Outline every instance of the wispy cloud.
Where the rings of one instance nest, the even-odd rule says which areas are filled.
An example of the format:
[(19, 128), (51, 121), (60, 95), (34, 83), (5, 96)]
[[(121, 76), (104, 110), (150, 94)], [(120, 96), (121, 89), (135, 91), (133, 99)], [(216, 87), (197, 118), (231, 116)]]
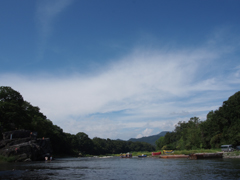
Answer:
[(130, 54), (117, 60), (110, 64), (102, 70), (90, 75), (84, 75), (76, 72), (68, 76), (44, 74), (39, 74), (39, 76), (30, 77), (22, 76), (18, 74), (0, 74), (0, 80), (3, 85), (9, 85), (22, 94), (25, 99), (35, 106), (39, 106), (44, 114), (56, 124), (63, 128), (64, 131), (72, 133), (83, 132), (87, 133), (90, 137), (117, 138), (127, 139), (131, 137), (137, 137), (151, 135), (151, 133), (157, 133), (163, 130), (173, 130), (174, 126), (178, 121), (183, 120), (187, 121), (193, 116), (197, 116), (204, 119), (210, 110), (214, 110), (221, 105), (222, 101), (225, 100), (237, 90), (236, 84), (239, 87), (239, 68), (232, 67), (231, 72), (223, 76), (221, 72), (215, 69), (213, 65), (224, 61), (221, 57), (226, 53), (217, 48), (215, 50), (201, 47), (195, 50), (189, 49), (184, 49), (175, 51), (151, 50), (146, 51), (142, 49), (135, 50)]
[(46, 44), (49, 37), (53, 31), (54, 22), (57, 17), (58, 16), (74, 1), (72, 0), (50, 0), (52, 1), (45, 0), (41, 0), (36, 3), (36, 22), (39, 34), (40, 41), (39, 42), (39, 47), (38, 54), (41, 59), (44, 53)]
[(151, 134), (153, 130), (148, 128), (146, 128), (142, 133), (142, 134), (137, 135), (137, 138), (146, 137), (150, 135), (151, 135)]

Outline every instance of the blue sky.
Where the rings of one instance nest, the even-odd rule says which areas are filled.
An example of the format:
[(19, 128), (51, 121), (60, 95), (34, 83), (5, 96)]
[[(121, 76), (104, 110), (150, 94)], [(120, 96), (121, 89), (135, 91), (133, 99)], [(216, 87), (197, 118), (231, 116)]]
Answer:
[(118, 138), (126, 140), (133, 137), (139, 137), (153, 135), (166, 130), (172, 131), (178, 121), (187, 121), (192, 117), (196, 116), (204, 121), (208, 112), (217, 109), (223, 102), (240, 89), (240, 21), (240, 1), (234, 0), (190, 1), (118, 0), (113, 1), (107, 0), (41, 0), (37, 1), (27, 0), (2, 0), (0, 6), (0, 86), (10, 86), (21, 93), (25, 100), (36, 106), (55, 124), (59, 126), (66, 132), (74, 134), (81, 132), (87, 133), (91, 138), (95, 137), (116, 139)]

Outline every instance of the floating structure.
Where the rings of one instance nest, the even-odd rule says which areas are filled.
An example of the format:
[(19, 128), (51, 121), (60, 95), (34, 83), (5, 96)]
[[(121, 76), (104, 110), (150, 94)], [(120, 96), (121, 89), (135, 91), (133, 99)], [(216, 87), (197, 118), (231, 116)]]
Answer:
[(163, 150), (163, 154), (174, 153), (174, 151), (172, 150)]
[(194, 153), (196, 154), (191, 154), (189, 155), (189, 159), (202, 159), (217, 158), (222, 158), (223, 157), (223, 153)]
[(159, 158), (189, 158), (189, 155), (160, 155)]
[(157, 156), (161, 155), (161, 152), (152, 152), (152, 156)]
[(147, 155), (142, 154), (142, 155), (137, 156), (140, 158), (148, 157), (147, 156)]

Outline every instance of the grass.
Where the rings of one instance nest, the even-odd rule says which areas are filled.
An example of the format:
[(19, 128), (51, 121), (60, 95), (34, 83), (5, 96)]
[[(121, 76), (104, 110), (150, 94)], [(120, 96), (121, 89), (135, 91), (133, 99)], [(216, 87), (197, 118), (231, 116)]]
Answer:
[[(198, 149), (194, 150), (174, 150), (174, 153), (166, 153), (169, 155), (178, 155), (183, 154), (187, 155), (195, 153), (214, 153), (221, 152), (221, 149)], [(136, 152), (129, 152), (132, 153), (132, 156), (138, 156), (143, 154), (149, 156), (153, 155), (152, 154), (152, 152), (144, 151), (140, 151)], [(100, 157), (107, 156), (120, 156), (120, 154), (107, 154), (105, 155), (96, 155), (96, 156)], [(93, 157), (94, 155), (91, 155), (85, 154), (84, 157)], [(163, 150), (156, 150), (156, 151), (153, 152), (159, 152), (161, 151), (161, 154), (163, 154)], [(234, 151), (237, 152), (239, 155), (240, 153), (240, 151)], [(123, 153), (121, 154), (126, 154), (127, 152)]]
[(145, 151), (142, 151), (138, 152), (132, 152), (132, 155), (135, 156), (139, 156), (143, 154), (149, 156), (151, 156), (152, 152)]
[(16, 159), (16, 157), (14, 156), (7, 157), (0, 155), (0, 162), (14, 162)]
[(221, 151), (221, 149), (199, 149), (195, 150), (174, 150), (174, 153), (171, 153), (177, 155), (182, 154), (189, 155), (187, 154), (200, 153), (216, 153)]

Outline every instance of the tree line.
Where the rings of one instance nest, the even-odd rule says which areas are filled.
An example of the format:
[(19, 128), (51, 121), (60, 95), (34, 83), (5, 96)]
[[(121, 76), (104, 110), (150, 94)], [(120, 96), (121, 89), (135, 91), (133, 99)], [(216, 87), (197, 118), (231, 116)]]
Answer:
[(214, 148), (218, 148), (224, 144), (231, 144), (234, 146), (240, 145), (240, 91), (232, 95), (228, 100), (223, 102), (222, 106), (218, 109), (214, 111), (210, 111), (207, 115), (206, 121), (202, 121), (197, 117), (192, 117), (189, 121), (185, 122), (180, 121), (175, 127), (174, 131), (167, 133), (164, 137), (160, 137), (156, 142), (157, 148), (160, 149), (179, 149), (177, 150), (189, 149), (187, 150), (194, 149), (203, 148), (207, 149)]
[(154, 151), (156, 148), (148, 143), (142, 142), (135, 142), (116, 140), (107, 139), (103, 139), (96, 137), (92, 139), (89, 138), (88, 135), (83, 132), (76, 133), (76, 135), (64, 132), (59, 126), (53, 124), (44, 114), (40, 112), (40, 108), (36, 106), (32, 106), (29, 102), (25, 101), (21, 94), (10, 87), (2, 86), (0, 88), (0, 129), (1, 133), (18, 129), (24, 129), (34, 131), (38, 133), (37, 137), (46, 137), (50, 138), (54, 154), (69, 155), (88, 154), (93, 155), (116, 154), (120, 153), (124, 153), (132, 151)]

